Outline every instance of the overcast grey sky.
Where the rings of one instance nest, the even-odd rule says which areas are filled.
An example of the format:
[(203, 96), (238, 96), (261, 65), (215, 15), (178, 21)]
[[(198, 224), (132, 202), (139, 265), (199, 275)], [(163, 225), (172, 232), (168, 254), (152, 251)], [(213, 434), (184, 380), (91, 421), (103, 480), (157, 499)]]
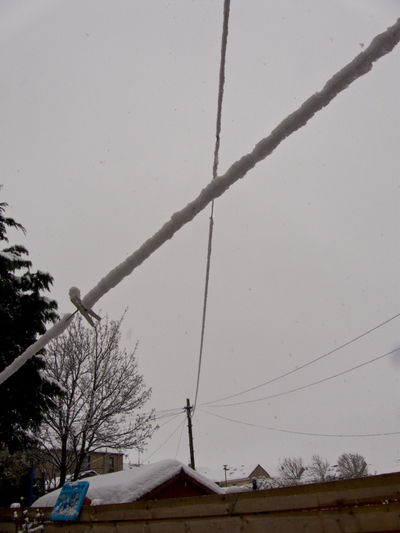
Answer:
[[(216, 202), (213, 252), (206, 337), (198, 407), (194, 419), (196, 464), (216, 467), (257, 462), (274, 473), (280, 457), (320, 454), (334, 462), (342, 451), (362, 452), (374, 468), (393, 464), (400, 458), (399, 436), (348, 438), (302, 436), (242, 425), (215, 416), (281, 429), (308, 433), (361, 434), (400, 431), (399, 356), (389, 357), (333, 380), (287, 396), (245, 405), (215, 408), (201, 404), (244, 390), (295, 368), (400, 312), (400, 273), (399, 220), (400, 180), (398, 151), (400, 75), (398, 47), (267, 158)], [(0, 143), (2, 198), (11, 205), (8, 213), (26, 226), (28, 233), (17, 240), (28, 248), (35, 267), (51, 272), (55, 279), (53, 295), (62, 312), (72, 311), (67, 289), (76, 284), (84, 295), (97, 281), (154, 233), (171, 215), (194, 197), (211, 180), (223, 1), (55, 0), (0, 0), (0, 122)], [(326, 0), (231, 1), (220, 159), (220, 174), (272, 129), (400, 15), (398, 0)], [(209, 214), (206, 210), (96, 305), (95, 311), (117, 319), (128, 306), (123, 343), (129, 348), (139, 339), (139, 366), (154, 394), (150, 406), (158, 410), (183, 407), (187, 397), (193, 399), (196, 384)], [(247, 401), (283, 391), (335, 374), (400, 346), (400, 318), (345, 349), (285, 379), (232, 400)], [(157, 431), (142, 459), (176, 458), (188, 462), (187, 429), (179, 430), (182, 414)]]

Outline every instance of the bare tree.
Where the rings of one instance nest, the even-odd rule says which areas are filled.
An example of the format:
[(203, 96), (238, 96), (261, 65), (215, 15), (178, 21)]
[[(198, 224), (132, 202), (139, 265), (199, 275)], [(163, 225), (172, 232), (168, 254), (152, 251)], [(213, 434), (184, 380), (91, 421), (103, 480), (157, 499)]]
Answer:
[(60, 485), (64, 483), (67, 474), (73, 470), (73, 480), (78, 477), (85, 459), (89, 453), (105, 447), (116, 450), (136, 448), (141, 451), (154, 430), (152, 422), (154, 418), (153, 413), (144, 413), (139, 411), (151, 396), (151, 389), (146, 389), (142, 377), (138, 372), (135, 354), (137, 345), (131, 354), (119, 347), (121, 318), (118, 322), (110, 321), (106, 317), (94, 328), (86, 327), (78, 315), (71, 325), (68, 331), (49, 345), (47, 352), (46, 377), (57, 381), (64, 389), (63, 397), (55, 399), (56, 409), (48, 415), (41, 430), (41, 442), (46, 451), (46, 456), (60, 473)]
[(319, 482), (324, 482), (333, 478), (329, 473), (330, 464), (329, 464), (328, 460), (323, 458), (319, 454), (314, 454), (312, 457), (310, 467), (309, 465), (307, 469), (310, 477), (312, 481)]
[(281, 473), (281, 476), (285, 484), (295, 485), (299, 483), (302, 476), (305, 470), (302, 458), (298, 457), (299, 458), (285, 458), (281, 461), (279, 465), (279, 469)]
[(343, 453), (338, 459), (337, 470), (341, 478), (356, 478), (363, 477), (368, 475), (368, 466), (366, 461), (364, 457), (357, 453)]

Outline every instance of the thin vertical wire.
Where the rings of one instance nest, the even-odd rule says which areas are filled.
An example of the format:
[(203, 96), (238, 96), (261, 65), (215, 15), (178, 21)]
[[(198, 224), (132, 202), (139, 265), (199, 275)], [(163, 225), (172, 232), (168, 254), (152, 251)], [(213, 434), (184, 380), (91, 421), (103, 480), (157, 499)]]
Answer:
[[(219, 157), (220, 140), (221, 126), (222, 108), (225, 80), (225, 74), (226, 54), (228, 33), (230, 6), (230, 0), (224, 0), (223, 25), (221, 47), (221, 54), (219, 74), (219, 83), (217, 111), (216, 130), (216, 136), (214, 152), (213, 169), (213, 181), (217, 176)], [(195, 398), (194, 402), (193, 411), (196, 407), (199, 389), (204, 342), (207, 308), (209, 284), (212, 247), (212, 242), (214, 223), (214, 199), (211, 203), (211, 210), (209, 226), (207, 257), (202, 319), (200, 346)]]

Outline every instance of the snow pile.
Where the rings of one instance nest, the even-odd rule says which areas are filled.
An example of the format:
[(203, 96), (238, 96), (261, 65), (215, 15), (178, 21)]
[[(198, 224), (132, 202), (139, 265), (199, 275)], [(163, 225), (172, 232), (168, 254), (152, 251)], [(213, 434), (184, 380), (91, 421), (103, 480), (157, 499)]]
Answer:
[[(156, 463), (129, 470), (96, 476), (86, 480), (90, 483), (87, 495), (91, 500), (100, 500), (102, 504), (125, 503), (135, 501), (158, 487), (183, 471), (191, 478), (205, 486), (215, 493), (223, 493), (219, 486), (190, 468), (176, 460), (164, 460)], [(37, 499), (32, 505), (34, 507), (53, 507), (62, 489), (58, 489)]]

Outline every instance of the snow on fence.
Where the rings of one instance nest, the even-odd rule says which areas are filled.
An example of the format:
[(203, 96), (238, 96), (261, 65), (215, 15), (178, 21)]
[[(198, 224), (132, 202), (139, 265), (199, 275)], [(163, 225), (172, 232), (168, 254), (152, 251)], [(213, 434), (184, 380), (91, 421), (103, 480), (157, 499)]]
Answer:
[[(341, 92), (346, 89), (349, 85), (372, 69), (374, 62), (392, 51), (400, 40), (400, 18), (393, 25), (373, 39), (369, 46), (327, 81), (322, 90), (309, 97), (297, 110), (289, 115), (266, 137), (257, 143), (253, 150), (231, 165), (225, 174), (214, 179), (204, 188), (196, 198), (175, 214), (164, 224), (160, 230), (147, 240), (134, 252), (99, 281), (85, 296), (79, 303), (79, 307), (90, 310), (97, 301), (126, 277), (167, 241), (173, 237), (175, 233), (196, 216), (212, 201), (226, 192), (230, 186), (243, 177), (257, 164), (268, 156), (288, 137), (303, 126), (319, 111), (325, 107)], [(40, 350), (52, 339), (60, 335), (68, 326), (71, 315), (66, 315), (0, 373), (0, 384), (16, 372), (23, 364)], [(74, 287), (72, 290), (74, 295), (79, 290)]]
[[(269, 490), (208, 496), (97, 506), (84, 506), (78, 520), (73, 523), (49, 523), (50, 508), (44, 509), (44, 533), (50, 533), (126, 533), (209, 533), (217, 531), (221, 533), (264, 533), (269, 530), (278, 533), (308, 532), (343, 533), (385, 532), (400, 531), (400, 473), (346, 480)], [(14, 509), (0, 509), (0, 532), (5, 533), (15, 533), (16, 525), (13, 516)]]

